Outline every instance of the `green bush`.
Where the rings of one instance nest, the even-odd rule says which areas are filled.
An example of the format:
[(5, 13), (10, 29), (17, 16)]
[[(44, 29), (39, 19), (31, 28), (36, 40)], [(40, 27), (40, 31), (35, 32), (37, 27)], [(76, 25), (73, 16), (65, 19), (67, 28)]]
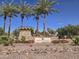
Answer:
[(6, 42), (7, 40), (8, 42), (8, 40), (7, 36), (0, 36), (0, 44), (2, 44)]
[(17, 38), (18, 40), (19, 34), (19, 29), (15, 29), (12, 33), (16, 40)]
[(53, 34), (55, 34), (55, 31), (53, 29), (49, 28), (47, 28), (48, 33)]
[(7, 38), (9, 37), (2, 35), (4, 36), (0, 36), (0, 44), (4, 44), (2, 45), (7, 46), (11, 44), (12, 46), (13, 44), (13, 39), (11, 38)]
[(75, 45), (79, 45), (79, 37), (75, 37), (74, 41), (73, 39), (72, 41), (73, 41)]
[(4, 44), (2, 45), (7, 46), (9, 45), (8, 38), (7, 36), (1, 36), (0, 39), (0, 44)]
[(79, 25), (74, 25), (76, 26), (72, 25), (68, 24), (70, 25), (60, 28), (59, 27), (56, 31), (58, 32), (58, 37), (60, 38), (64, 38), (64, 36), (67, 36), (67, 38), (72, 38), (72, 36), (79, 35)]
[(0, 26), (0, 36), (3, 35), (4, 32), (2, 28)]
[(21, 42), (24, 43), (25, 43), (25, 39), (27, 39), (23, 36), (22, 35)]
[(9, 46), (9, 42), (8, 41), (4, 41), (3, 45), (5, 46)]

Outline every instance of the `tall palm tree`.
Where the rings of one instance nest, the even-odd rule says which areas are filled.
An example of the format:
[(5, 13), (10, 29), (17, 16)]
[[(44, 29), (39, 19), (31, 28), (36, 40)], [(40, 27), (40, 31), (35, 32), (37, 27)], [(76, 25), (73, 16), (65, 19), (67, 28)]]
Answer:
[(38, 30), (39, 18), (41, 14), (39, 5), (37, 3), (32, 9), (32, 15), (35, 17), (36, 21), (36, 33), (38, 36)]
[(28, 17), (30, 13), (30, 7), (25, 3), (27, 2), (20, 1), (20, 5), (18, 7), (18, 11), (20, 15), (21, 19), (21, 27), (23, 27), (24, 19), (24, 17)]
[(3, 3), (1, 3), (0, 8), (0, 16), (3, 16), (4, 18), (3, 30), (5, 34), (5, 27), (6, 23), (7, 13), (5, 10), (6, 5)]
[(43, 22), (44, 28), (43, 26), (44, 30), (43, 28), (44, 34), (45, 36), (46, 28), (46, 17), (47, 15), (56, 11), (57, 10), (52, 7), (56, 4), (56, 1), (51, 1), (53, 0), (49, 1), (51, 0), (39, 0), (38, 4), (40, 5), (41, 12), (44, 17), (44, 24)]
[(8, 38), (10, 36), (10, 32), (11, 24), (11, 20), (12, 16), (16, 16), (16, 12), (14, 2), (12, 1), (10, 2), (6, 2), (5, 6), (6, 4), (5, 9), (5, 10), (9, 19), (8, 20)]

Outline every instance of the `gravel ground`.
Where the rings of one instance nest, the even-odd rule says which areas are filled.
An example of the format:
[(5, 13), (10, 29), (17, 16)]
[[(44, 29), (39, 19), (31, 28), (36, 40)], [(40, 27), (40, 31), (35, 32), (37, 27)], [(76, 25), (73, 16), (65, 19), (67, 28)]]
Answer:
[(49, 44), (15, 44), (14, 43), (15, 47), (9, 46), (3, 47), (5, 46), (0, 45), (0, 59), (79, 59), (79, 46), (75, 46), (65, 45), (57, 44), (59, 45)]

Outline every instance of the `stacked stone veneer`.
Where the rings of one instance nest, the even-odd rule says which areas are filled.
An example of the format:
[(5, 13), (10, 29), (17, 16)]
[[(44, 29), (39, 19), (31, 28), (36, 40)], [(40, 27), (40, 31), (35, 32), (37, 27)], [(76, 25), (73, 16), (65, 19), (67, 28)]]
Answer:
[(19, 39), (19, 40), (23, 39), (21, 38), (24, 37), (26, 41), (31, 40), (33, 40), (33, 38), (31, 34), (31, 30), (21, 29), (20, 28)]

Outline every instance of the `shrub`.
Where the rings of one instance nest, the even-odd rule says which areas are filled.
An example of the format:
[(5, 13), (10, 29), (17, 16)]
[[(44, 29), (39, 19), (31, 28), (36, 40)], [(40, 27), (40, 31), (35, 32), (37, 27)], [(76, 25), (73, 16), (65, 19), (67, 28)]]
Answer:
[(52, 34), (56, 33), (55, 32), (53, 29), (49, 28), (47, 28), (48, 33)]
[(22, 35), (21, 42), (24, 43), (25, 43), (26, 38), (23, 36)]
[(2, 28), (0, 26), (0, 36), (4, 34), (4, 32)]
[(8, 41), (4, 41), (3, 45), (5, 46), (9, 46), (9, 42)]
[(68, 43), (70, 41), (64, 40), (54, 40), (51, 42), (55, 44), (62, 43)]
[(13, 39), (11, 38), (7, 38), (9, 37), (2, 35), (4, 36), (0, 36), (0, 44), (4, 44), (2, 45), (7, 46), (10, 44), (13, 45)]
[(67, 36), (67, 38), (72, 38), (72, 36), (79, 35), (79, 25), (73, 26), (75, 25), (69, 25), (62, 28), (58, 28), (57, 30), (59, 39), (60, 38), (64, 38), (62, 37)]
[(5, 43), (7, 40), (8, 42), (8, 40), (7, 36), (0, 36), (0, 44)]
[(15, 29), (12, 33), (16, 40), (17, 38), (18, 40), (19, 34), (19, 29)]
[(20, 43), (20, 41), (18, 39), (13, 42), (15, 43)]
[(1, 36), (0, 39), (0, 44), (4, 44), (2, 45), (7, 46), (9, 45), (8, 38), (7, 36)]
[(79, 37), (75, 37), (75, 38), (76, 39), (72, 40), (75, 45), (79, 45)]

